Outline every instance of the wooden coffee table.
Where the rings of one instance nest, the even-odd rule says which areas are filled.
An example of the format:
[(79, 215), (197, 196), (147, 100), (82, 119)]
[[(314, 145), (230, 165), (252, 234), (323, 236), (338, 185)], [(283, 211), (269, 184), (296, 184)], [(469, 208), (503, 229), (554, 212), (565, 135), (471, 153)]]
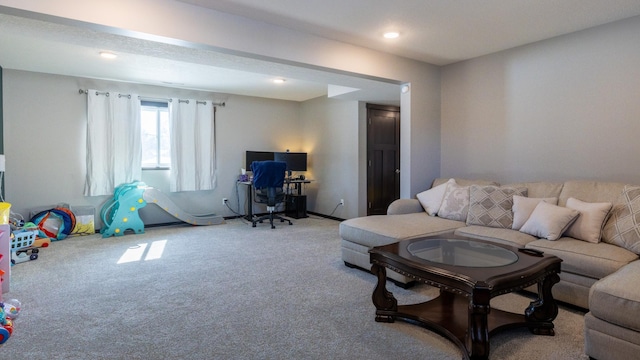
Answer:
[[(557, 317), (558, 307), (552, 295), (552, 288), (559, 280), (561, 259), (535, 251), (500, 245), (450, 234), (402, 241), (398, 243), (373, 248), (369, 251), (372, 271), (379, 278), (372, 297), (376, 310), (376, 322), (393, 322), (400, 319), (426, 327), (448, 338), (460, 348), (467, 359), (487, 359), (489, 355), (489, 338), (498, 331), (519, 327), (528, 327), (534, 334), (554, 336), (553, 320)], [(440, 296), (424, 303), (409, 305), (399, 305), (391, 292), (386, 290), (386, 267), (418, 281), (440, 288)], [(538, 297), (520, 314), (490, 308), (490, 298), (523, 289), (537, 283)]]

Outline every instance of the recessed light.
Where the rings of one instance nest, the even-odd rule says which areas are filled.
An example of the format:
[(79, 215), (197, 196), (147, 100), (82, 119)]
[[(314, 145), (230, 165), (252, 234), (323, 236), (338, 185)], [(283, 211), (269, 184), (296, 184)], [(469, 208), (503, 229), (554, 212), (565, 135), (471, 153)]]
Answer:
[(117, 58), (117, 55), (113, 53), (104, 51), (102, 51), (101, 53), (100, 51), (100, 56), (107, 59), (112, 59)]
[(391, 32), (386, 32), (383, 34), (384, 38), (389, 39), (393, 39), (398, 38), (400, 34), (399, 33), (394, 31), (389, 31)]
[(280, 78), (276, 78), (278, 79), (274, 79), (273, 82), (277, 84), (281, 84), (285, 82), (287, 80)]

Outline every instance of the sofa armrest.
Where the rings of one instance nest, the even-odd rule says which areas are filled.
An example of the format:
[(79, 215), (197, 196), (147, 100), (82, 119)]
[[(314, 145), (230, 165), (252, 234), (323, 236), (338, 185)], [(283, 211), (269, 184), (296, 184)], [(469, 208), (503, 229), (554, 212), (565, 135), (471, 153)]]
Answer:
[(417, 199), (397, 199), (390, 204), (387, 210), (387, 215), (395, 215), (402, 214), (417, 213), (425, 211), (424, 210), (420, 203)]

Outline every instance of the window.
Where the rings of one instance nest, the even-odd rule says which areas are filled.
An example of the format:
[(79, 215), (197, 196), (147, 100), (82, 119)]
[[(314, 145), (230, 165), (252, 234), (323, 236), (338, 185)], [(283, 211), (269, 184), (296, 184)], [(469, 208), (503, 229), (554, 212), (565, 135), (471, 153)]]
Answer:
[(171, 164), (170, 135), (170, 125), (169, 118), (168, 103), (164, 102), (141, 101), (141, 132), (142, 152), (141, 165), (143, 169), (165, 169), (169, 168)]

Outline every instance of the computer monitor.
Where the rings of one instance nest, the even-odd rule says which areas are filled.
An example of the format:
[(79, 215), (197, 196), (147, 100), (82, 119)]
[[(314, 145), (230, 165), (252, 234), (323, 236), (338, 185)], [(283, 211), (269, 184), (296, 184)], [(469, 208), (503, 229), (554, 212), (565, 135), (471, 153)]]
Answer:
[(275, 152), (274, 155), (274, 161), (281, 161), (286, 162), (287, 166), (286, 170), (290, 173), (292, 171), (307, 171), (307, 153), (283, 152)]
[(245, 162), (247, 171), (251, 171), (251, 163), (255, 161), (259, 161), (274, 160), (274, 152), (260, 151), (246, 151), (246, 157)]

